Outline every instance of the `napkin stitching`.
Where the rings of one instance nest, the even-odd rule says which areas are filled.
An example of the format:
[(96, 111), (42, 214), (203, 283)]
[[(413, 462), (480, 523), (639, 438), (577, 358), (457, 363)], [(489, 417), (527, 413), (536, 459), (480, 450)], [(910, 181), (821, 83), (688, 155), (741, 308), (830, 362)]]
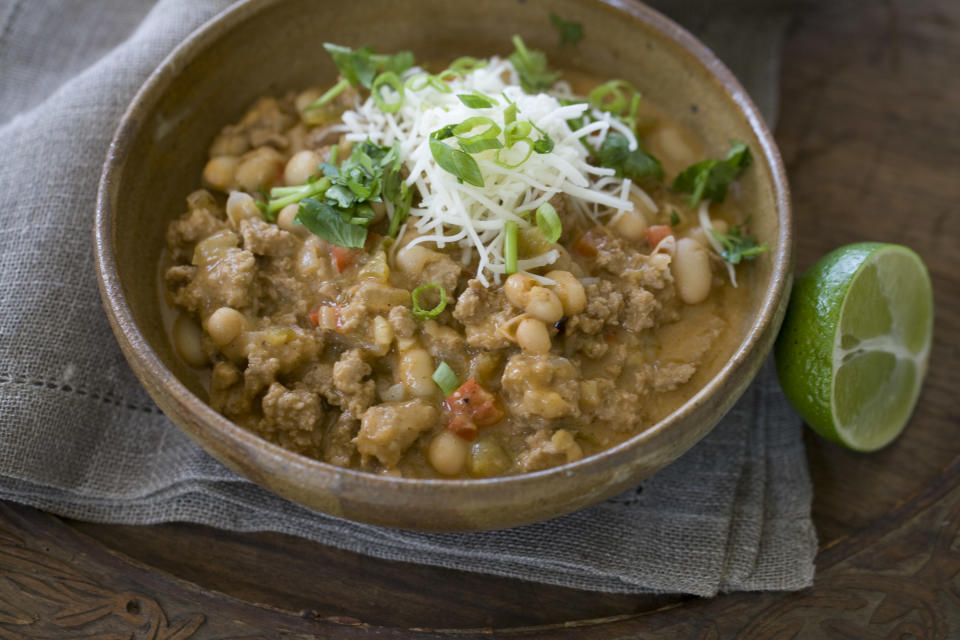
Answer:
[(0, 385), (9, 384), (27, 386), (44, 387), (50, 390), (76, 395), (122, 408), (126, 408), (132, 411), (140, 411), (150, 414), (163, 414), (158, 408), (145, 405), (140, 405), (116, 396), (110, 391), (102, 392), (92, 391), (65, 383), (41, 378), (32, 378), (24, 374), (12, 374), (0, 371)]

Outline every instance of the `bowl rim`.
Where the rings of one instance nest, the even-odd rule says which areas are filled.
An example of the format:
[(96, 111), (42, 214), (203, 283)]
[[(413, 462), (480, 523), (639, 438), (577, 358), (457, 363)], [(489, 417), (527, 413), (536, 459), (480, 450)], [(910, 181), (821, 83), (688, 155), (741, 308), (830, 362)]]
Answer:
[[(150, 112), (181, 69), (226, 31), (283, 0), (248, 0), (217, 13), (178, 44), (146, 79), (126, 109), (109, 146), (98, 186), (94, 230), (95, 262), (100, 293), (110, 323), (127, 359), (137, 361), (151, 377), (147, 380), (137, 367), (132, 367), (150, 394), (165, 393), (182, 409), (193, 414), (220, 438), (229, 439), (249, 450), (260, 451), (287, 470), (297, 470), (328, 478), (322, 485), (355, 486), (414, 495), (428, 489), (452, 495), (463, 490), (480, 491), (509, 485), (517, 489), (605, 465), (618, 466), (629, 459), (634, 451), (704, 403), (735, 373), (750, 364), (751, 351), (762, 346), (763, 336), (781, 321), (792, 278), (793, 237), (790, 192), (783, 162), (772, 135), (745, 89), (713, 52), (681, 26), (655, 10), (639, 2), (619, 0), (580, 0), (595, 8), (613, 10), (653, 31), (707, 72), (707, 76), (737, 106), (760, 145), (760, 151), (769, 168), (778, 223), (778, 235), (770, 275), (770, 285), (740, 345), (715, 375), (687, 401), (649, 428), (612, 447), (572, 463), (523, 474), (472, 479), (416, 478), (394, 477), (343, 467), (306, 457), (272, 443), (230, 421), (195, 395), (165, 366), (135, 322), (117, 268), (113, 231), (116, 214), (112, 199), (121, 178), (125, 156), (130, 152), (142, 119), (137, 114)], [(228, 465), (214, 445), (200, 442), (210, 453)], [(178, 424), (196, 441), (199, 435)], [(734, 399), (748, 386), (744, 382)]]

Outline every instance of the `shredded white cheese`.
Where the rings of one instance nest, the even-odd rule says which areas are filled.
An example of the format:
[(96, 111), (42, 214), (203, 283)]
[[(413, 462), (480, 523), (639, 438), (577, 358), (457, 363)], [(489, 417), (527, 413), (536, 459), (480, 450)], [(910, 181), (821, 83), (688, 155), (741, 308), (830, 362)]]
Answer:
[[(448, 94), (427, 83), (415, 82), (416, 90), (406, 89), (401, 109), (391, 114), (379, 110), (371, 97), (342, 116), (348, 140), (358, 142), (367, 139), (381, 145), (399, 144), (401, 158), (409, 172), (408, 185), (419, 190), (420, 201), (408, 222), (420, 234), (411, 243), (435, 243), (440, 249), (454, 244), (462, 248), (461, 261), (468, 265), (478, 256), (477, 278), (485, 285), (499, 281), (505, 270), (503, 251), (506, 221), (512, 220), (522, 228), (533, 224), (533, 215), (526, 215), (558, 194), (565, 194), (575, 213), (593, 218), (632, 209), (630, 181), (614, 178), (614, 170), (589, 165), (587, 151), (580, 140), (584, 136), (597, 147), (612, 128), (626, 136), (632, 150), (638, 145), (632, 132), (609, 114), (593, 109), (590, 114), (595, 121), (573, 132), (566, 121), (578, 118), (590, 107), (586, 104), (563, 105), (556, 95), (570, 94), (568, 86), (559, 83), (555, 95), (523, 93), (516, 72), (508, 60), (492, 58), (482, 67), (445, 83), (451, 90)], [(495, 163), (495, 149), (472, 154), (482, 172), (484, 187), (463, 183), (437, 164), (430, 149), (430, 133), (475, 116), (488, 117), (504, 130), (507, 101), (517, 104), (517, 121), (528, 120), (556, 143), (551, 153), (533, 153), (516, 168), (508, 169)], [(518, 261), (518, 269), (526, 271), (554, 263), (560, 254), (555, 249), (541, 255)], [(467, 108), (456, 95), (478, 92), (498, 102), (490, 108)], [(417, 67), (404, 74), (404, 80), (424, 73)], [(386, 101), (393, 102), (397, 96), (384, 94)], [(535, 130), (531, 136), (535, 141), (541, 134)]]

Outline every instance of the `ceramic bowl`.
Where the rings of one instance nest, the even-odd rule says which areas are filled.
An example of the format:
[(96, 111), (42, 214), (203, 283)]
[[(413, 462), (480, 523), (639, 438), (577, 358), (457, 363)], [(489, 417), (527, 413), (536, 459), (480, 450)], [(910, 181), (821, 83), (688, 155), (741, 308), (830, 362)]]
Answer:
[[(109, 318), (124, 353), (144, 386), (166, 415), (211, 454), (238, 473), (292, 501), (335, 516), (384, 525), (435, 530), (492, 529), (533, 522), (575, 510), (618, 493), (666, 466), (708, 433), (754, 378), (779, 329), (791, 281), (791, 226), (788, 188), (781, 160), (771, 136), (743, 88), (707, 48), (670, 20), (638, 3), (609, 0), (560, 0), (551, 3), (492, 0), (460, 2), (369, 0), (347, 3), (318, 3), (313, 0), (251, 0), (217, 16), (176, 48), (147, 80), (126, 113), (113, 140), (102, 175), (96, 215), (95, 243), (100, 289)], [(185, 196), (197, 186), (209, 144), (223, 124), (236, 121), (257, 97), (334, 81), (336, 71), (320, 44), (327, 40), (355, 47), (373, 43), (378, 51), (412, 50), (421, 61), (509, 53), (511, 35), (519, 32), (530, 46), (544, 50), (554, 66), (630, 81), (700, 135), (709, 149), (726, 149), (731, 139), (747, 141), (756, 160), (742, 180), (742, 200), (751, 214), (751, 231), (769, 243), (772, 250), (754, 262), (757, 275), (750, 299), (750, 311), (739, 348), (705, 387), (661, 422), (620, 445), (575, 463), (525, 475), (477, 480), (400, 479), (340, 468), (286, 451), (231, 423), (208, 406), (196, 374), (177, 359), (162, 325), (158, 265), (168, 222), (182, 211)], [(586, 37), (576, 48), (560, 48), (548, 17), (550, 11), (584, 24)]]

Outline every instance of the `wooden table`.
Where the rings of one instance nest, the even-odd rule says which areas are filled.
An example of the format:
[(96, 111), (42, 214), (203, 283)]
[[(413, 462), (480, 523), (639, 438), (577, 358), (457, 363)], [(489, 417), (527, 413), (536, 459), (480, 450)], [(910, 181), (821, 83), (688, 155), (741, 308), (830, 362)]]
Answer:
[(791, 26), (783, 60), (781, 118), (776, 132), (792, 182), (797, 223), (798, 268), (802, 269), (834, 247), (859, 240), (899, 241), (919, 251), (931, 269), (936, 299), (936, 334), (929, 375), (919, 406), (905, 434), (887, 450), (867, 456), (844, 451), (808, 433), (806, 440), (815, 489), (813, 511), (821, 542), (814, 588), (798, 593), (730, 594), (711, 599), (597, 594), (506, 579), (373, 559), (278, 534), (235, 534), (192, 525), (112, 526), (64, 521), (28, 508), (0, 503), (0, 639), (77, 637), (174, 639), (280, 637), (467, 638), (481, 636), (592, 638), (849, 638), (960, 638), (960, 343), (960, 185), (960, 3), (953, 1), (825, 2), (803, 10)]

